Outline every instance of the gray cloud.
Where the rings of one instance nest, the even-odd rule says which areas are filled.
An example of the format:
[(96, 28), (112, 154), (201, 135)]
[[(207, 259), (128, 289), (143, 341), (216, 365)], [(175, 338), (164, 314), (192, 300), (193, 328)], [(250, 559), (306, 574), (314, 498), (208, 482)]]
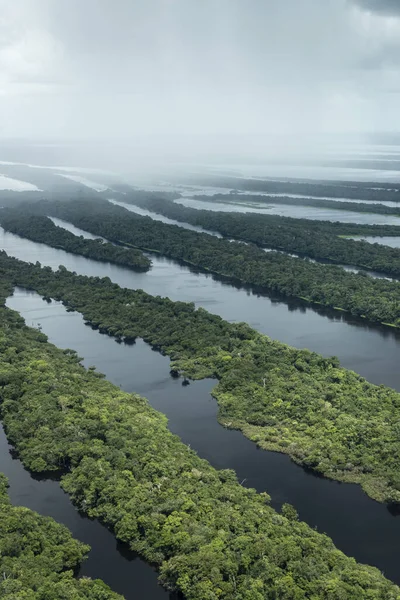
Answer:
[(400, 4), (398, 0), (354, 0), (361, 8), (375, 12), (384, 15), (395, 15), (393, 16), (400, 15)]
[[(234, 133), (369, 130), (375, 128), (400, 127), (399, 115), (393, 108), (393, 91), (400, 90), (400, 31), (372, 13), (357, 10), (350, 0), (279, 0), (147, 0), (143, 2), (128, 0), (0, 0), (0, 134), (87, 137), (203, 133), (207, 134)], [(367, 9), (374, 0), (358, 0)], [(389, 1), (379, 0), (379, 5), (391, 6)]]

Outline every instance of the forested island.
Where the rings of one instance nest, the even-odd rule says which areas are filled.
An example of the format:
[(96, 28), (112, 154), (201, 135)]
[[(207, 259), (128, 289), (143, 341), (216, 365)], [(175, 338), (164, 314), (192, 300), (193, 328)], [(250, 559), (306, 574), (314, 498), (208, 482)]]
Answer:
[[(260, 246), (297, 254), (317, 260), (325, 260), (340, 264), (353, 265), (396, 277), (400, 276), (400, 249), (341, 237), (338, 234), (347, 235), (349, 230), (345, 223), (343, 228), (335, 226), (330, 229), (327, 221), (320, 227), (318, 221), (295, 219), (273, 215), (261, 215), (250, 213), (230, 213), (193, 209), (153, 195), (131, 193), (126, 195), (123, 201), (179, 221), (217, 232), (226, 237), (253, 243)], [(396, 232), (400, 237), (400, 226)]]
[[(0, 255), (0, 274), (3, 279), (37, 292), (45, 297), (61, 300), (69, 307), (80, 312), (91, 326), (120, 340), (131, 342), (139, 337), (171, 357), (171, 372), (190, 378), (216, 377), (220, 382), (213, 391), (219, 405), (219, 421), (226, 426), (242, 430), (244, 434), (263, 448), (287, 453), (297, 462), (325, 476), (343, 481), (360, 483), (369, 496), (382, 502), (400, 503), (400, 482), (398, 466), (400, 447), (399, 423), (400, 419), (400, 394), (388, 388), (372, 385), (358, 375), (341, 367), (337, 358), (326, 358), (306, 350), (298, 350), (275, 341), (243, 324), (232, 324), (201, 309), (195, 310), (194, 305), (151, 296), (141, 291), (123, 289), (106, 278), (90, 278), (70, 273), (63, 267), (55, 273), (49, 267), (43, 268), (10, 258), (3, 251)], [(60, 464), (56, 446), (46, 444), (46, 461), (53, 461), (53, 468)], [(11, 437), (17, 444), (19, 433)], [(20, 426), (22, 420), (12, 412)], [(40, 453), (37, 465), (43, 465)], [(30, 454), (32, 460), (36, 460), (36, 454)]]
[[(8, 482), (4, 475), (0, 474), (0, 597), (5, 600), (53, 600), (57, 599), (86, 600), (123, 600), (122, 596), (113, 592), (101, 581), (75, 577), (74, 573), (85, 558), (90, 548), (73, 538), (67, 528), (55, 522), (52, 518), (44, 517), (26, 508), (13, 506), (10, 502), (7, 493)], [(0, 332), (0, 342), (2, 349), (0, 363), (2, 386), (0, 397), (2, 403), (6, 402), (13, 384), (7, 378), (11, 373), (11, 355), (17, 350), (11, 344), (17, 340), (15, 332), (11, 330), (8, 336), (4, 337), (4, 331)], [(10, 321), (15, 325), (15, 318), (11, 315), (7, 315), (6, 324)], [(33, 339), (38, 335), (32, 332)]]
[[(87, 557), (90, 547), (73, 538), (70, 531), (50, 517), (45, 517), (25, 507), (12, 505), (7, 493), (8, 479), (0, 472), (0, 597), (6, 600), (52, 600), (58, 598), (77, 600), (123, 600), (122, 596), (111, 591), (103, 581), (86, 578), (77, 578), (76, 574), (81, 564)], [(0, 283), (0, 414), (2, 418), (7, 410), (7, 403), (16, 399), (15, 391), (25, 384), (24, 375), (18, 373), (18, 362), (16, 358), (19, 352), (42, 347), (47, 343), (47, 338), (36, 329), (27, 329), (19, 314), (4, 307), (5, 300), (13, 289), (8, 278), (2, 277)], [(35, 380), (25, 373), (26, 379), (31, 385), (35, 385)]]
[(218, 175), (200, 175), (180, 176), (176, 183), (181, 184), (227, 188), (233, 191), (247, 191), (257, 193), (268, 193), (282, 196), (286, 194), (301, 195), (307, 197), (345, 199), (379, 203), (383, 201), (400, 202), (400, 188), (396, 183), (347, 181), (322, 181), (298, 179), (294, 180), (287, 178), (283, 181), (277, 181), (272, 178), (247, 178), (238, 176)]
[[(399, 596), (399, 588), (387, 580), (377, 569), (359, 564), (336, 549), (331, 540), (299, 521), (293, 507), (284, 504), (281, 515), (269, 507), (269, 496), (241, 486), (231, 470), (217, 471), (168, 431), (166, 418), (151, 408), (144, 398), (123, 392), (94, 371), (84, 369), (73, 350), (58, 350), (40, 331), (27, 327), (16, 313), (1, 306), (1, 413), (7, 434), (27, 468), (39, 473), (63, 470), (62, 484), (79, 509), (93, 518), (99, 518), (136, 552), (159, 567), (161, 581), (168, 589), (181, 591), (188, 600), (247, 598), (253, 600), (269, 598), (352, 598), (356, 600), (394, 600)], [(150, 297), (143, 293), (121, 290), (107, 279), (82, 278), (62, 270), (57, 273), (2, 256), (3, 281), (30, 278), (31, 287), (47, 287), (49, 294), (59, 290), (74, 297), (79, 287), (105, 319), (115, 307), (114, 328), (123, 327), (124, 314), (132, 311), (131, 328), (142, 327), (145, 320), (152, 328), (152, 319), (158, 314), (158, 325), (167, 326), (175, 310), (179, 324), (197, 315), (201, 343), (210, 334), (229, 341), (228, 324), (204, 311), (194, 311), (193, 306)], [(30, 512), (9, 507), (6, 501), (7, 518), (1, 520), (0, 528), (5, 526), (11, 537), (4, 536), (3, 543), (13, 549), (13, 557), (3, 559), (8, 569), (13, 562), (20, 574), (25, 570), (25, 585), (33, 585), (49, 572), (75, 565), (87, 549), (69, 539), (65, 530), (40, 517), (29, 517), (33, 523), (23, 519)], [(117, 598), (96, 582), (73, 580), (71, 574), (53, 575), (46, 588), (46, 595), (14, 593), (4, 597), (39, 599), (61, 597), (105, 600)], [(21, 550), (21, 563), (16, 562), (13, 530), (25, 532), (26, 558)], [(246, 325), (236, 325), (242, 344), (255, 335)], [(32, 527), (36, 520), (47, 525), (47, 536), (40, 536)], [(153, 311), (156, 305), (169, 307), (169, 318)], [(96, 589), (97, 594), (80, 594), (79, 586)], [(16, 580), (10, 578), (0, 586), (16, 586)], [(177, 341), (180, 347), (196, 339)], [(55, 554), (56, 540), (62, 547)], [(29, 545), (34, 543), (34, 552), (29, 553)], [(39, 550), (39, 539), (42, 543), (42, 557)]]
[(100, 239), (92, 240), (77, 236), (61, 227), (56, 226), (47, 216), (31, 214), (22, 208), (0, 210), (0, 224), (6, 230), (36, 242), (43, 243), (55, 248), (98, 261), (107, 262), (127, 267), (137, 271), (146, 271), (151, 267), (151, 262), (140, 250), (120, 247)]
[(123, 208), (99, 199), (95, 201), (46, 202), (33, 205), (34, 209), (68, 221), (78, 227), (117, 243), (159, 253), (168, 257), (219, 275), (290, 297), (296, 297), (305, 301), (343, 310), (372, 322), (400, 326), (400, 283), (371, 278), (364, 274), (352, 274), (337, 266), (316, 264), (300, 258), (295, 258), (276, 252), (267, 253), (253, 244), (247, 245), (184, 229), (178, 226), (165, 224), (133, 213)]

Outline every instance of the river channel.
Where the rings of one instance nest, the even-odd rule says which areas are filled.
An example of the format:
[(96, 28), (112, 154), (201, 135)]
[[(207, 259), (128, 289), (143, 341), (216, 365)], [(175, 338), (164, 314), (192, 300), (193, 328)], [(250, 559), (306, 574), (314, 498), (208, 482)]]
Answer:
[(205, 201), (198, 199), (184, 197), (176, 199), (175, 203), (191, 208), (221, 212), (258, 213), (313, 220), (325, 220), (335, 222), (367, 224), (392, 225), (400, 225), (400, 219), (398, 215), (379, 214), (359, 212), (299, 205), (264, 203), (265, 204), (246, 202), (244, 195), (242, 203), (228, 201), (228, 195), (226, 202), (223, 197), (218, 201)]
[[(94, 365), (112, 381), (127, 391), (136, 391), (147, 397), (154, 408), (168, 415), (171, 430), (216, 467), (234, 469), (242, 483), (271, 494), (273, 506), (279, 508), (284, 501), (296, 506), (301, 518), (331, 536), (340, 549), (362, 562), (377, 565), (390, 579), (400, 582), (398, 558), (400, 547), (400, 520), (394, 511), (369, 499), (358, 486), (338, 483), (314, 476), (296, 465), (285, 455), (259, 450), (239, 432), (225, 430), (217, 422), (217, 406), (209, 394), (215, 382), (205, 380), (186, 387), (169, 376), (169, 360), (139, 341), (133, 346), (126, 346), (85, 326), (79, 314), (66, 312), (63, 306), (54, 302), (47, 304), (34, 293), (18, 290), (7, 304), (25, 316), (28, 326), (38, 324), (57, 346), (75, 348), (87, 366)], [(149, 273), (137, 273), (112, 265), (92, 261), (25, 240), (0, 230), (0, 247), (13, 256), (53, 267), (63, 264), (69, 269), (87, 275), (108, 276), (118, 284), (181, 300), (192, 301), (231, 321), (246, 321), (259, 330), (294, 346), (309, 348), (327, 355), (337, 354), (345, 367), (354, 369), (373, 382), (387, 384), (400, 390), (400, 375), (397, 371), (400, 355), (400, 334), (393, 330), (371, 326), (329, 311), (316, 311), (297, 302), (289, 303), (256, 293), (249, 289), (236, 289), (230, 284), (191, 270), (172, 261), (152, 256), (153, 266)], [(56, 482), (33, 480), (16, 461), (2, 458), (6, 463), (0, 467), (11, 479), (10, 494), (13, 502), (27, 505), (66, 523), (77, 537), (91, 544), (93, 550), (82, 572), (103, 579), (128, 598), (157, 598), (167, 594), (156, 585), (156, 576), (148, 565), (120, 551), (112, 535), (95, 522), (82, 518), (74, 510)], [(86, 536), (86, 528), (98, 528)], [(134, 573), (138, 571), (136, 588)], [(25, 480), (19, 486), (18, 478)]]

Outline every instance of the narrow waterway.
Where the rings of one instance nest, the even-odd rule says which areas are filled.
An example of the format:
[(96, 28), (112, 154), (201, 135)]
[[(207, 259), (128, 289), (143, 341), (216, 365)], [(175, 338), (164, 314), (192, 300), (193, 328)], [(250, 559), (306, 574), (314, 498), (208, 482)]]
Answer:
[(48, 218), (57, 226), (65, 229), (77, 236), (82, 236), (87, 239), (91, 239), (93, 240), (97, 239), (101, 239), (105, 240), (105, 238), (89, 233), (91, 232), (84, 231), (76, 227), (72, 224), (65, 221), (61, 219), (50, 216)]
[(141, 600), (145, 597), (153, 600), (177, 600), (177, 596), (170, 594), (157, 583), (158, 576), (155, 570), (136, 555), (126, 546), (117, 542), (113, 533), (99, 523), (84, 516), (75, 509), (67, 495), (63, 492), (58, 481), (35, 477), (25, 470), (20, 460), (15, 457), (8, 443), (3, 429), (0, 424), (0, 471), (8, 477), (10, 486), (8, 492), (13, 505), (27, 507), (43, 515), (48, 516), (65, 525), (77, 539), (91, 546), (89, 556), (80, 569), (79, 576), (84, 576), (105, 581), (113, 590), (123, 595), (128, 600)]
[(400, 248), (400, 237), (380, 236), (360, 236), (358, 237), (354, 237), (351, 239), (358, 240), (362, 240), (368, 242), (372, 244), (377, 243), (377, 244), (389, 246), (395, 248)]
[[(369, 499), (358, 486), (339, 483), (316, 477), (295, 464), (285, 455), (259, 450), (239, 432), (225, 430), (217, 422), (217, 406), (209, 393), (216, 382), (200, 381), (185, 387), (169, 376), (169, 360), (151, 349), (139, 339), (133, 347), (121, 344), (84, 326), (81, 315), (69, 313), (58, 303), (47, 304), (36, 294), (21, 289), (7, 302), (25, 317), (28, 325), (40, 325), (57, 346), (76, 348), (87, 366), (94, 365), (112, 381), (128, 391), (136, 391), (147, 397), (154, 408), (167, 414), (171, 430), (176, 433), (216, 467), (236, 469), (240, 482), (271, 494), (273, 506), (278, 507), (285, 501), (296, 506), (302, 519), (331, 536), (339, 548), (360, 561), (378, 566), (387, 577), (399, 583), (400, 518), (397, 512)], [(0, 247), (13, 256), (55, 268), (61, 264), (78, 273), (110, 277), (115, 282), (130, 288), (139, 288), (177, 300), (191, 301), (231, 321), (245, 321), (268, 335), (297, 347), (307, 347), (326, 355), (338, 355), (344, 367), (353, 369), (375, 383), (384, 383), (400, 390), (400, 332), (382, 327), (368, 325), (362, 321), (325, 309), (311, 308), (295, 300), (289, 302), (221, 281), (209, 275), (197, 273), (170, 260), (151, 256), (154, 266), (149, 273), (137, 273), (112, 265), (92, 261), (28, 241), (0, 230)], [(14, 503), (24, 505), (49, 515), (66, 524), (78, 538), (93, 546), (89, 557), (80, 574), (101, 578), (129, 600), (168, 598), (168, 594), (157, 585), (157, 576), (153, 569), (116, 542), (114, 536), (97, 522), (83, 517), (75, 510), (57, 482), (32, 478), (10, 454), (4, 435), (0, 430), (0, 468), (11, 480), (10, 496)]]
[[(201, 233), (206, 233), (220, 238), (224, 237), (217, 232), (194, 226), (188, 223), (175, 220), (165, 217), (161, 214), (143, 209), (134, 205), (110, 199), (110, 202), (142, 216), (148, 216), (154, 220), (163, 222), (167, 224), (172, 224), (181, 227), (185, 229), (194, 230)], [(378, 272), (359, 268), (355, 266), (337, 263), (331, 261), (320, 259), (312, 259), (295, 253), (291, 253), (276, 249), (263, 247), (266, 252), (272, 252), (276, 251), (282, 254), (292, 257), (306, 259), (311, 262), (316, 263), (339, 266), (348, 272), (357, 273), (364, 273), (374, 278), (390, 280), (395, 279)], [(70, 223), (57, 219), (51, 218), (55, 224), (68, 230), (76, 235), (80, 235), (92, 240), (95, 236), (76, 227)], [(229, 241), (247, 244), (245, 241), (233, 239)], [(369, 239), (365, 238), (366, 242)]]
[(337, 209), (331, 209), (314, 207), (310, 206), (270, 204), (266, 203), (252, 203), (244, 197), (242, 203), (235, 202), (222, 199), (218, 201), (204, 201), (196, 199), (183, 197), (175, 200), (176, 203), (191, 208), (224, 212), (236, 212), (243, 213), (250, 212), (254, 213), (271, 214), (289, 217), (316, 220), (324, 220), (336, 222), (388, 225), (400, 225), (400, 217), (395, 215), (378, 214), (348, 211)]
[[(67, 312), (63, 305), (54, 301), (50, 304), (42, 300), (39, 295), (17, 288), (16, 293), (7, 301), (8, 306), (20, 312), (30, 326), (40, 326), (56, 346), (73, 348), (83, 357), (85, 366), (95, 365), (111, 381), (129, 392), (135, 391), (148, 398), (153, 407), (167, 415), (170, 429), (217, 468), (230, 468), (235, 470), (242, 484), (271, 494), (273, 507), (279, 509), (284, 502), (290, 502), (296, 507), (301, 518), (321, 532), (327, 533), (341, 550), (363, 562), (377, 566), (390, 578), (400, 583), (400, 573), (398, 567), (398, 554), (400, 550), (400, 519), (385, 506), (368, 498), (359, 486), (339, 483), (318, 477), (296, 465), (286, 455), (260, 450), (239, 432), (225, 429), (217, 423), (217, 405), (209, 394), (216, 381), (206, 380), (182, 387), (181, 381), (171, 378), (169, 372), (169, 359), (154, 351), (140, 339), (133, 346), (116, 343), (114, 339), (100, 334), (84, 324), (81, 314)], [(130, 576), (119, 563), (112, 540), (92, 538), (93, 556), (101, 555), (102, 576), (108, 573), (107, 556), (112, 553), (110, 564), (119, 569), (121, 578)], [(142, 568), (146, 579), (141, 583), (143, 591), (147, 580), (149, 566), (134, 560), (135, 567)], [(40, 503), (41, 492), (39, 483), (35, 501)], [(62, 517), (62, 508), (56, 508), (59, 521)], [(72, 523), (78, 538), (79, 532), (72, 519)], [(84, 568), (85, 573), (91, 565), (90, 560)]]
[(399, 207), (399, 202), (387, 200), (354, 199), (345, 197), (327, 196), (322, 196), (317, 193), (299, 194), (301, 193), (290, 193), (283, 191), (276, 193), (269, 192), (237, 190), (233, 188), (193, 185), (174, 185), (166, 183), (156, 185), (149, 185), (135, 186), (136, 191), (165, 192), (176, 192), (177, 198), (180, 195), (185, 198), (192, 198), (195, 196), (212, 196), (218, 194), (226, 195), (227, 202), (231, 194), (243, 196), (243, 202), (249, 201), (245, 196), (263, 196), (269, 198), (282, 198), (280, 197), (304, 199), (310, 198), (314, 199), (355, 203), (369, 203), (380, 204), (392, 207)]
[(143, 290), (153, 295), (167, 296), (173, 300), (192, 302), (232, 322), (245, 321), (257, 330), (283, 342), (299, 348), (307, 348), (327, 356), (339, 356), (343, 366), (359, 373), (374, 383), (387, 385), (400, 391), (400, 331), (387, 327), (369, 324), (350, 315), (322, 307), (312, 307), (296, 299), (288, 300), (246, 287), (223, 281), (209, 274), (201, 273), (168, 259), (152, 255), (153, 266), (148, 273), (137, 273), (123, 267), (91, 260), (21, 238), (0, 228), (0, 247), (11, 256), (57, 269), (62, 264), (69, 270), (84, 275), (106, 277), (123, 287)]
[(222, 236), (218, 233), (213, 231), (207, 230), (201, 227), (195, 226), (188, 223), (184, 223), (147, 210), (132, 204), (125, 203), (125, 202), (114, 199), (109, 199), (109, 202), (113, 204), (124, 208), (139, 215), (143, 216), (147, 216), (153, 219), (153, 220), (162, 222), (168, 224), (176, 225), (183, 228), (201, 233), (205, 232), (216, 237), (221, 238)]

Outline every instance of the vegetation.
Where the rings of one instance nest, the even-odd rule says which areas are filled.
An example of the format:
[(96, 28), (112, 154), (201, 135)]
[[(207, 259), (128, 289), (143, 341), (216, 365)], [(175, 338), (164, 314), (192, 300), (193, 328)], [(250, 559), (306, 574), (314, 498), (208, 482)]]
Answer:
[[(193, 209), (156, 196), (148, 197), (143, 194), (132, 194), (124, 197), (124, 201), (176, 220), (217, 232), (224, 236), (291, 253), (295, 253), (317, 260), (328, 260), (335, 263), (354, 265), (397, 277), (400, 276), (400, 249), (396, 248), (338, 237), (340, 229), (333, 227), (331, 232), (325, 227), (318, 227), (319, 222), (281, 217), (274, 215), (260, 215), (249, 213), (240, 214)], [(400, 236), (400, 227), (396, 232)], [(344, 226), (343, 231), (348, 231)]]
[[(122, 597), (114, 593), (100, 580), (93, 581), (87, 578), (78, 579), (74, 578), (74, 571), (86, 557), (89, 547), (72, 538), (71, 534), (67, 529), (50, 518), (41, 516), (26, 508), (12, 506), (7, 495), (7, 479), (0, 473), (0, 597), (5, 600), (51, 600), (55, 599), (76, 600), (122, 600)], [(1, 357), (1, 371), (3, 379), (7, 370), (11, 368), (11, 355), (17, 349), (11, 345), (14, 337), (11, 333), (8, 343), (9, 357)], [(0, 343), (3, 349), (6, 342), (2, 334)], [(15, 318), (10, 316), (11, 323), (15, 324)], [(3, 381), (2, 386), (8, 387)]]
[[(2, 308), (1, 355), (1, 410), (8, 435), (27, 467), (38, 472), (65, 469), (62, 484), (81, 510), (111, 526), (118, 537), (148, 560), (160, 566), (160, 579), (169, 589), (180, 590), (188, 600), (253, 600), (276, 599), (299, 600), (308, 598), (318, 600), (399, 600), (400, 589), (385, 579), (377, 569), (360, 565), (337, 550), (330, 539), (297, 520), (296, 510), (286, 505), (280, 515), (269, 506), (269, 496), (241, 486), (231, 470), (217, 471), (168, 431), (166, 418), (152, 409), (144, 399), (121, 391), (93, 371), (84, 370), (73, 350), (62, 351), (49, 344), (43, 334), (24, 325), (23, 320), (10, 310)], [(22, 271), (36, 279), (59, 285), (69, 282), (72, 288), (86, 286), (104, 296), (97, 306), (102, 312), (111, 309), (112, 294), (116, 294), (116, 310), (121, 314), (120, 297), (132, 295), (140, 306), (167, 305), (174, 311), (174, 305), (168, 301), (146, 297), (143, 293), (117, 289), (107, 280), (87, 280), (62, 271), (52, 277), (51, 271), (22, 265)], [(58, 592), (50, 588), (49, 593), (38, 596), (25, 594), (26, 598), (82, 598), (65, 588)], [(51, 567), (72, 563), (77, 552), (71, 541), (64, 562), (59, 557), (61, 553), (51, 555)], [(198, 311), (199, 318), (216, 324), (221, 331), (229, 325)], [(193, 308), (179, 303), (181, 320), (194, 314)], [(32, 563), (39, 544), (35, 538), (35, 550), (26, 558)], [(105, 592), (88, 598), (108, 599)], [(10, 600), (23, 597), (18, 591)], [(44, 562), (48, 567), (50, 557), (46, 554)], [(15, 552), (13, 539), (9, 552)]]
[[(82, 313), (87, 323), (102, 332), (130, 342), (140, 337), (172, 358), (171, 372), (189, 378), (216, 377), (220, 382), (212, 392), (219, 404), (219, 421), (226, 426), (242, 430), (244, 434), (263, 448), (287, 453), (297, 462), (333, 479), (359, 483), (370, 496), (380, 501), (400, 503), (400, 481), (398, 463), (400, 448), (400, 395), (389, 388), (374, 386), (355, 373), (341, 368), (337, 358), (328, 359), (307, 350), (298, 350), (274, 341), (243, 324), (231, 324), (201, 309), (195, 310), (194, 305), (151, 296), (141, 291), (122, 289), (107, 278), (89, 278), (70, 273), (63, 266), (55, 274), (50, 268), (24, 263), (0, 253), (0, 275), (14, 284), (35, 290), (46, 297), (61, 300), (69, 307)], [(55, 457), (54, 468), (59, 462), (50, 442), (46, 447), (46, 455)]]
[(27, 210), (21, 209), (6, 209), (0, 210), (0, 223), (4, 229), (36, 242), (44, 243), (50, 246), (92, 259), (121, 265), (136, 270), (145, 271), (150, 268), (151, 262), (143, 253), (136, 249), (125, 249), (114, 245), (101, 239), (91, 240), (76, 236), (63, 228), (56, 226), (48, 217), (39, 215), (31, 215)]
[(310, 197), (345, 199), (379, 203), (385, 201), (400, 202), (400, 189), (393, 188), (393, 184), (366, 182), (322, 181), (299, 180), (293, 181), (276, 181), (272, 179), (246, 179), (241, 177), (223, 176), (214, 175), (212, 176), (197, 176), (184, 179), (181, 175), (177, 183), (184, 183), (197, 185), (228, 188), (235, 191), (248, 191), (256, 193), (268, 193), (281, 195), (294, 194)]
[(243, 283), (260, 287), (288, 296), (299, 298), (333, 308), (338, 308), (373, 322), (385, 323), (400, 327), (400, 283), (374, 279), (364, 274), (352, 274), (336, 266), (316, 264), (276, 252), (267, 253), (253, 245), (240, 244), (203, 233), (186, 230), (178, 226), (165, 224), (133, 213), (123, 208), (98, 200), (95, 205), (90, 201), (74, 201), (37, 206), (39, 210), (44, 210), (96, 235), (100, 235), (114, 242), (160, 253), (166, 256), (223, 276), (234, 278)]

